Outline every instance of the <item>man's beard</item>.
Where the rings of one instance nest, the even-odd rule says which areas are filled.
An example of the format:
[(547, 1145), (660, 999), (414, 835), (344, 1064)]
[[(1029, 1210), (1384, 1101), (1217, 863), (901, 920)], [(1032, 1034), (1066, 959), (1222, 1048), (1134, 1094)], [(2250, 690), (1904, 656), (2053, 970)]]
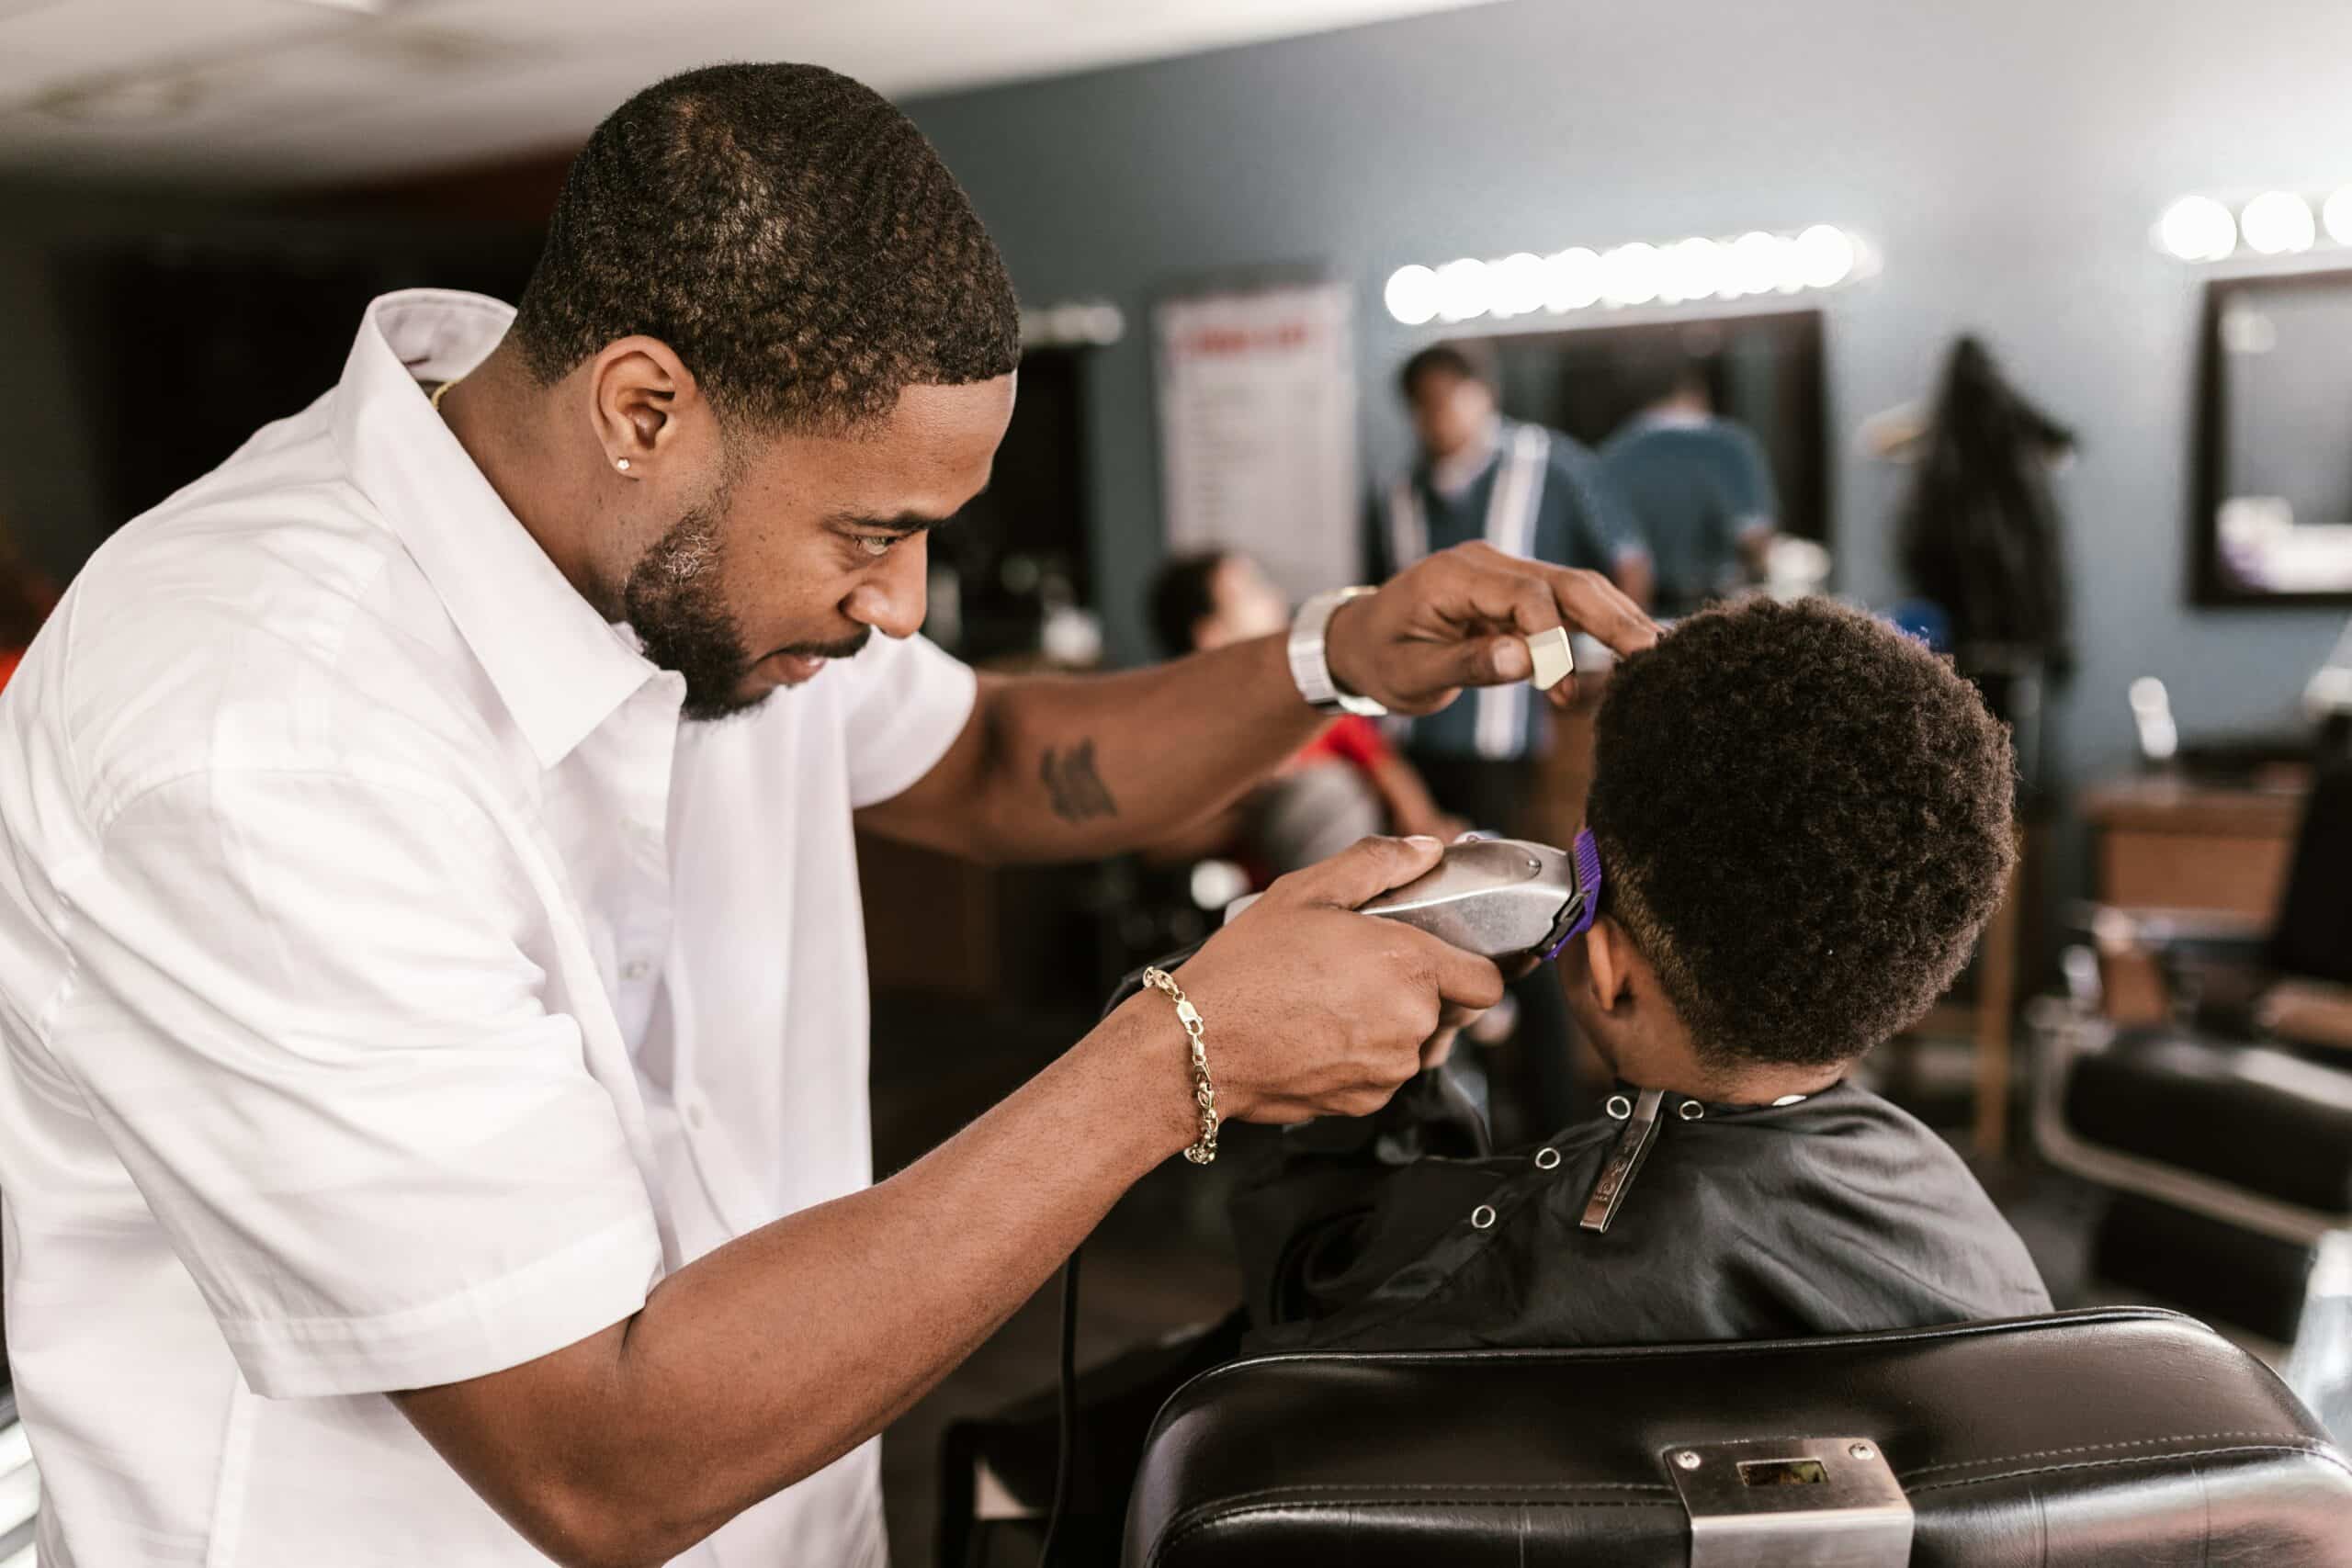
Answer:
[[(691, 508), (639, 558), (624, 585), (624, 612), (651, 663), (684, 675), (686, 689), (681, 714), (688, 720), (709, 722), (746, 712), (765, 699), (767, 691), (746, 694), (743, 686), (756, 661), (724, 603), (717, 508)], [(863, 626), (855, 635), (831, 644), (797, 643), (768, 651), (826, 660), (851, 658), (863, 649), (872, 629)]]

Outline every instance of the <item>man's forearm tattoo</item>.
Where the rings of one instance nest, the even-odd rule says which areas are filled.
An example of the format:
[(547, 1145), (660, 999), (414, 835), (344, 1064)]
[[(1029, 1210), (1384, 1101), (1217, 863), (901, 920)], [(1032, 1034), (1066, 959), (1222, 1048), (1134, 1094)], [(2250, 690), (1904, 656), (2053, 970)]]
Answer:
[(1068, 822), (1080, 823), (1099, 817), (1114, 817), (1119, 809), (1095, 767), (1093, 739), (1087, 739), (1062, 753), (1048, 747), (1043, 756), (1040, 773), (1056, 816)]

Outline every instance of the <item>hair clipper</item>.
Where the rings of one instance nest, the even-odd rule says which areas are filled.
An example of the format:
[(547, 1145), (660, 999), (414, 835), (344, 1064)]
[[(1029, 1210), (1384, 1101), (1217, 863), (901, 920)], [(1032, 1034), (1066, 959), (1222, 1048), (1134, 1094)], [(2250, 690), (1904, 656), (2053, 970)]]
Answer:
[[(1589, 926), (1598, 908), (1602, 874), (1589, 830), (1580, 831), (1569, 852), (1527, 840), (1497, 838), (1464, 840), (1447, 847), (1439, 864), (1410, 883), (1384, 893), (1360, 908), (1362, 913), (1409, 924), (1468, 952), (1498, 961), (1531, 954), (1548, 960)], [(1256, 900), (1254, 895), (1228, 907), (1228, 919)]]

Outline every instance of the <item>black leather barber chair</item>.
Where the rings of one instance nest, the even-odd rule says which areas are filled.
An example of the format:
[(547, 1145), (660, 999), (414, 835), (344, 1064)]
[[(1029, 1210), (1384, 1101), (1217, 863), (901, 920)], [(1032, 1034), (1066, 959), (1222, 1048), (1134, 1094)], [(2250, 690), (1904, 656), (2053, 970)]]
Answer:
[[(1123, 1559), (1129, 1568), (1310, 1568), (1318, 1564), (1545, 1564), (1562, 1568), (2197, 1568), (2226, 1562), (2273, 1568), (2352, 1568), (2352, 1467), (2267, 1367), (2190, 1319), (2152, 1309), (2116, 1309), (1931, 1330), (1761, 1343), (1586, 1350), (1288, 1355), (1237, 1359), (1191, 1379), (1151, 1423), (1126, 1511)], [(1038, 1524), (993, 1475), (993, 1513), (962, 1540), (961, 1563), (1034, 1562)], [(1061, 1563), (1106, 1565), (1118, 1548), (1095, 1547), (1057, 1552)]]
[(2097, 1019), (2097, 970), (2087, 948), (2068, 955), (2078, 1010), (2042, 1029), (2035, 1122), (2038, 1145), (2052, 1161), (2115, 1192), (2094, 1247), (2092, 1270), (2101, 1278), (2290, 1344), (2310, 1311), (2314, 1257), (2352, 1232), (2352, 1047), (2290, 1038), (2263, 1026), (2261, 999), (2281, 980), (2352, 987), (2352, 766), (2324, 770), (2308, 804), (2279, 916), (2269, 932), (2234, 933), (2195, 917), (2100, 909), (2087, 920), (2089, 937), (2109, 961), (2134, 953), (2154, 956), (2170, 987), (2173, 1019), (2162, 1024), (2115, 1029)]

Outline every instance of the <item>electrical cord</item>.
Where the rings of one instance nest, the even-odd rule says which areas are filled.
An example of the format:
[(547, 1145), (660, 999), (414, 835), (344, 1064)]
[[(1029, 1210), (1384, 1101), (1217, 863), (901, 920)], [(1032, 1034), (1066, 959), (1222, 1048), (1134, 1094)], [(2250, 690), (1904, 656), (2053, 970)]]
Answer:
[(1077, 1398), (1075, 1377), (1075, 1329), (1079, 1295), (1081, 1248), (1074, 1248), (1061, 1272), (1057, 1406), (1057, 1445), (1053, 1492), (1047, 1525), (1039, 1557), (1039, 1568), (1053, 1568), (1055, 1546), (1069, 1499), (1076, 1448)]
[[(1075, 1365), (1075, 1341), (1082, 1247), (1074, 1248), (1063, 1266), (1061, 1280), (1057, 1404), (1057, 1447), (1053, 1494), (1039, 1559), (1039, 1568), (1053, 1568), (1055, 1551), (1069, 1504), (1077, 1443), (1078, 1408)], [(1102, 1016), (1105, 1018), (1142, 987), (1144, 969), (1138, 968), (1124, 976), (1104, 1006)], [(1203, 938), (1159, 961), (1159, 964), (1171, 972), (1205, 944)]]

